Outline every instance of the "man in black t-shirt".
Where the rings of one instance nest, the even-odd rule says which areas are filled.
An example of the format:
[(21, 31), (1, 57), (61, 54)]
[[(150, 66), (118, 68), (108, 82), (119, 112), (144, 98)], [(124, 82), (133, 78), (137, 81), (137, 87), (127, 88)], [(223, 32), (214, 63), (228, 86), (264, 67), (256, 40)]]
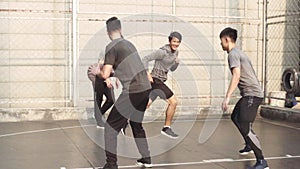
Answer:
[(108, 36), (113, 41), (106, 46), (104, 66), (100, 74), (104, 79), (108, 78), (113, 68), (115, 72), (114, 76), (119, 79), (123, 87), (122, 92), (117, 100), (108, 117), (105, 129), (105, 141), (106, 163), (103, 169), (117, 169), (117, 136), (121, 129), (127, 122), (129, 118), (132, 130), (137, 146), (142, 158), (138, 160), (136, 164), (143, 167), (152, 167), (149, 148), (148, 145), (145, 132), (142, 125), (142, 122), (148, 101), (151, 87), (150, 83), (147, 78), (147, 73), (143, 65), (135, 47), (132, 43), (124, 39), (121, 34), (121, 24), (119, 18), (113, 17), (106, 21)]

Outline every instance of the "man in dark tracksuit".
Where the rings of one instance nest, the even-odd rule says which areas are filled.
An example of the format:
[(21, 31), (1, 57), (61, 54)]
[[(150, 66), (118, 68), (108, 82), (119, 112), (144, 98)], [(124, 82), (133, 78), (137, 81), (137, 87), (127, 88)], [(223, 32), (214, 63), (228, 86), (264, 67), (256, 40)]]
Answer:
[(260, 86), (258, 79), (253, 68), (250, 60), (246, 54), (236, 47), (237, 30), (230, 28), (225, 28), (220, 34), (221, 43), (222, 49), (228, 53), (228, 63), (232, 74), (232, 78), (225, 97), (223, 101), (222, 106), (223, 111), (227, 110), (231, 95), (238, 86), (242, 97), (238, 102), (235, 107), (231, 116), (232, 120), (237, 127), (244, 139), (247, 146), (242, 150), (240, 150), (240, 154), (249, 152), (253, 150), (257, 159), (257, 163), (249, 169), (269, 169), (267, 162), (264, 158), (260, 144), (259, 140), (253, 131), (252, 125), (256, 117), (259, 106), (263, 100), (263, 93)]
[(124, 39), (121, 34), (121, 23), (119, 19), (113, 16), (112, 18), (108, 19), (106, 23), (108, 35), (112, 41), (106, 46), (104, 66), (100, 74), (105, 79), (107, 79), (114, 68), (114, 76), (118, 78), (122, 84), (123, 87), (122, 92), (117, 100), (108, 117), (105, 129), (105, 141), (106, 163), (103, 169), (117, 169), (117, 136), (121, 129), (127, 122), (129, 120), (138, 150), (142, 157), (141, 159), (137, 160), (137, 166), (152, 167), (149, 148), (148, 145), (145, 132), (142, 125), (142, 121), (144, 117), (144, 113), (149, 99), (149, 95), (151, 87), (150, 83), (147, 78), (147, 73), (143, 65), (135, 47), (132, 43)]
[[(100, 128), (104, 127), (104, 125), (102, 117), (107, 110), (114, 104), (114, 99), (113, 88), (109, 88), (103, 78), (101, 78), (97, 76), (96, 78), (95, 87), (96, 101), (100, 114), (99, 113), (95, 114), (95, 116), (97, 123), (97, 127)], [(104, 94), (106, 98), (106, 101), (105, 101), (102, 106), (103, 96)]]
[[(108, 87), (106, 81), (107, 83), (110, 79), (108, 79), (105, 81), (102, 77), (98, 77), (100, 76), (100, 70), (101, 66), (99, 64), (101, 63), (97, 63), (92, 65), (91, 65), (88, 70), (88, 76), (89, 78), (92, 82), (94, 93), (94, 114), (97, 124), (97, 128), (101, 128), (103, 129), (105, 124), (104, 121), (103, 116), (106, 111), (114, 104), (114, 96), (113, 89), (112, 87)], [(106, 98), (105, 104), (104, 102), (102, 106), (103, 96), (104, 94)]]

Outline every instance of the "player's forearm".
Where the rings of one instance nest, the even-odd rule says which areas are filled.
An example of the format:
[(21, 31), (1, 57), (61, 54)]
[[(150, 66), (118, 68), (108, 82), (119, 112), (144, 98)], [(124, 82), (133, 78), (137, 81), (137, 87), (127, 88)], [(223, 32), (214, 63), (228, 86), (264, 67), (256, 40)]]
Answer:
[(225, 97), (228, 98), (230, 98), (235, 89), (237, 88), (240, 78), (238, 75), (234, 75), (234, 73), (230, 82), (230, 85), (229, 86)]
[(110, 65), (104, 65), (100, 73), (101, 77), (104, 79), (106, 79), (110, 77), (112, 70), (112, 66)]
[(176, 63), (173, 65), (172, 66), (170, 69), (171, 71), (175, 71), (177, 68), (179, 64), (180, 63)]

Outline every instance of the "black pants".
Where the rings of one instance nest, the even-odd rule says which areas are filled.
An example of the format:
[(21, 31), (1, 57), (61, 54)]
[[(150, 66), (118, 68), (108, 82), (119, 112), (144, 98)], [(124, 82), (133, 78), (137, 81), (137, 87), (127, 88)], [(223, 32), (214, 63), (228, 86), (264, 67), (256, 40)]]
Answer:
[[(95, 103), (94, 101), (95, 114), (95, 118), (97, 122), (97, 125), (104, 125), (104, 123), (102, 120), (102, 115), (113, 105), (115, 100), (114, 97), (113, 90), (112, 88), (108, 88), (106, 84), (103, 79), (96, 76), (94, 92), (94, 97)], [(103, 96), (104, 94), (106, 98), (106, 100), (105, 102), (102, 106)]]
[(106, 157), (107, 157), (106, 161), (109, 163), (117, 163), (117, 136), (123, 126), (126, 125), (128, 118), (130, 121), (130, 123), (135, 140), (138, 149), (140, 154), (144, 157), (150, 157), (150, 152), (149, 150), (145, 132), (143, 128), (142, 123), (144, 117), (144, 113), (148, 102), (150, 90), (139, 93), (121, 93), (110, 113), (107, 120), (105, 127), (105, 145)]
[(250, 146), (253, 150), (257, 159), (264, 159), (260, 143), (252, 128), (253, 123), (256, 117), (258, 108), (259, 106), (262, 102), (263, 98), (255, 97), (251, 96), (247, 96), (241, 98), (236, 105), (231, 116), (232, 122), (236, 125), (239, 130), (245, 141), (246, 145)]

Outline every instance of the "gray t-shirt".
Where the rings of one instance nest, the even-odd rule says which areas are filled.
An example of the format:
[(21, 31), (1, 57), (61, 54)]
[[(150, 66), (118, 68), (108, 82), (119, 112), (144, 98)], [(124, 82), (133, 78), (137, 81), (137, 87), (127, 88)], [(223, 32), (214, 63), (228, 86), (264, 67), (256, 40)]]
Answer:
[(151, 89), (151, 85), (147, 77), (147, 73), (143, 65), (139, 55), (134, 45), (130, 42), (122, 38), (114, 40), (106, 46), (105, 57), (104, 65), (113, 65), (114, 72), (114, 76), (119, 79), (123, 86), (123, 92), (137, 93), (145, 91)]
[(240, 68), (241, 73), (240, 76), (240, 80), (238, 84), (238, 87), (240, 91), (241, 96), (250, 96), (263, 97), (263, 93), (260, 86), (259, 82), (249, 58), (246, 54), (239, 49), (235, 48), (234, 48), (229, 52), (228, 57), (228, 62), (230, 69), (237, 67)]

